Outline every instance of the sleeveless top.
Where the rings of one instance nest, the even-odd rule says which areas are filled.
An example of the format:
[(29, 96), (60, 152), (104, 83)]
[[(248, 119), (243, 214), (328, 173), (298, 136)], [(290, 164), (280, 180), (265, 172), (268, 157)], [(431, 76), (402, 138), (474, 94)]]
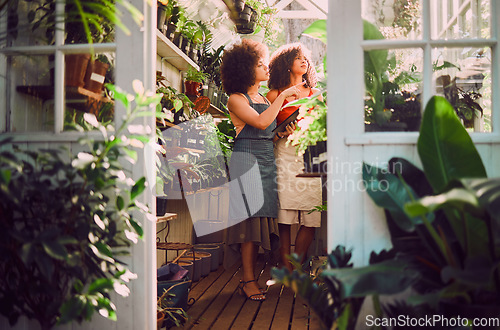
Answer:
[[(279, 112), (276, 119), (277, 121), (277, 125), (281, 124), (286, 118), (287, 118), (295, 111), (300, 107), (296, 106), (293, 106), (295, 107), (289, 107), (284, 109)], [(312, 88), (310, 88), (310, 91), (308, 97), (312, 96), (313, 94)], [(283, 106), (290, 102), (288, 102), (285, 98), (285, 100), (282, 105)], [(281, 91), (279, 91), (278, 95), (281, 94)]]

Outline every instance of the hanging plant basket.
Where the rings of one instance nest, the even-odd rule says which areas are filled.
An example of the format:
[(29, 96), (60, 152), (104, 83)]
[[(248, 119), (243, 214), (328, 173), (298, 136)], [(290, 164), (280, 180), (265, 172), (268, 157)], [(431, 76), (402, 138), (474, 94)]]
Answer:
[(236, 29), (238, 33), (243, 34), (249, 34), (254, 32), (255, 30), (256, 23), (257, 17), (257, 12), (251, 7), (245, 4), (244, 10), (240, 12), (238, 17), (236, 20)]

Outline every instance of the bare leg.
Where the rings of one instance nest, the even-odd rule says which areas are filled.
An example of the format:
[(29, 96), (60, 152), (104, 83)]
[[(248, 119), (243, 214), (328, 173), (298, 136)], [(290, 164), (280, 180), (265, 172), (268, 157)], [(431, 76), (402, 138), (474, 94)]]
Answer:
[(292, 266), (290, 262), (286, 256), (290, 255), (291, 249), (291, 233), (290, 235), (291, 229), (291, 225), (283, 224), (279, 224), (280, 246), (280, 254), (282, 266), (283, 266), (287, 267), (290, 271), (292, 270)]
[[(308, 227), (301, 225), (296, 237), (295, 244), (295, 253), (301, 257), (301, 263), (303, 263), (307, 255), (308, 250), (313, 239), (314, 239), (315, 231), (315, 227)], [(281, 231), (280, 234), (281, 236)]]
[[(241, 244), (242, 265), (243, 271), (242, 281), (246, 282), (251, 281), (255, 279), (255, 270), (256, 250), (257, 252), (256, 245), (254, 242), (249, 241)], [(257, 294), (261, 293), (257, 282), (251, 282), (244, 285), (243, 289), (245, 293), (249, 296), (256, 294), (255, 298), (263, 298), (265, 297)]]

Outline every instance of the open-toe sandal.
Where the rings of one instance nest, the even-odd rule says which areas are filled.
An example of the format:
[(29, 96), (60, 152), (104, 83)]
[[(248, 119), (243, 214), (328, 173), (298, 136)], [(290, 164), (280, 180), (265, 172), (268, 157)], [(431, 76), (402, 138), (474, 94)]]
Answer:
[[(262, 294), (266, 294), (268, 290), (267, 289), (263, 289), (263, 288), (259, 286), (259, 290)], [(245, 283), (253, 282), (257, 282), (257, 280), (252, 280)], [(240, 281), (240, 285), (242, 285), (242, 283), (244, 283), (241, 279)]]
[(260, 293), (251, 295), (248, 295), (244, 289), (245, 285), (252, 282), (258, 282), (255, 280), (246, 281), (241, 281), (240, 279), (240, 283), (238, 287), (239, 293), (243, 296), (244, 296), (248, 299), (254, 301), (262, 301), (266, 299), (265, 294), (264, 296), (265, 292), (262, 288), (259, 287), (259, 289)]

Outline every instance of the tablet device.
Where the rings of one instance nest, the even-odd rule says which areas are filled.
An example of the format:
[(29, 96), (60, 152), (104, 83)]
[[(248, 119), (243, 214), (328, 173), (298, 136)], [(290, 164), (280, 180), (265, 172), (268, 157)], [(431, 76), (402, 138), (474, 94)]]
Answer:
[(295, 111), (289, 116), (280, 124), (275, 128), (271, 131), (278, 133), (276, 132), (281, 132), (285, 131), (287, 125), (293, 122), (297, 119), (299, 113), (299, 109), (298, 109)]

